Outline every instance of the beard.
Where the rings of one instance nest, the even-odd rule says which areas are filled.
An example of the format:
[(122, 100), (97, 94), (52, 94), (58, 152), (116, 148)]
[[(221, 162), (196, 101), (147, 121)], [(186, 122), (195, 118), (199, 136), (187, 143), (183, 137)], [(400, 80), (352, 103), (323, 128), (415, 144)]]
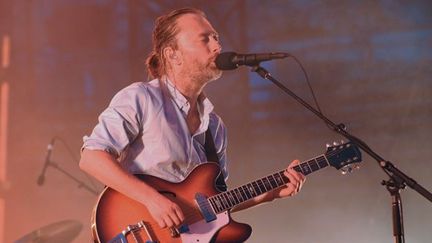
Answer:
[(222, 70), (218, 69), (215, 64), (214, 60), (212, 60), (206, 63), (198, 62), (200, 61), (196, 60), (190, 64), (188, 68), (185, 68), (184, 72), (188, 72), (187, 73), (190, 77), (190, 79), (197, 83), (201, 84), (205, 84), (212, 81), (219, 79), (222, 75)]
[(209, 82), (212, 81), (219, 79), (222, 75), (222, 70), (221, 70), (217, 68), (215, 63), (213, 62), (209, 65), (208, 72), (208, 76)]

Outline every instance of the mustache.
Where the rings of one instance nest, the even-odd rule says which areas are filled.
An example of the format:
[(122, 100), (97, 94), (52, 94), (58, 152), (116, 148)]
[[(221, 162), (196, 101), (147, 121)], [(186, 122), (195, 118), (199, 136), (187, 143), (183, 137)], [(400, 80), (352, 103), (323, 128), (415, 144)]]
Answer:
[(216, 59), (220, 54), (221, 53), (217, 53), (211, 57), (212, 62), (214, 62)]

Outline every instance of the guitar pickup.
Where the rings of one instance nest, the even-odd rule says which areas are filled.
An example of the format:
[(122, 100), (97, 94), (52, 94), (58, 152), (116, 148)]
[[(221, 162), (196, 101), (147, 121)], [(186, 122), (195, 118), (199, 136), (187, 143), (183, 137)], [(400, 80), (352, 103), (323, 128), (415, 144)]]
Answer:
[(212, 207), (206, 197), (206, 196), (200, 193), (196, 193), (195, 196), (195, 200), (200, 211), (206, 222), (210, 222), (216, 219), (217, 218), (215, 213), (214, 212)]

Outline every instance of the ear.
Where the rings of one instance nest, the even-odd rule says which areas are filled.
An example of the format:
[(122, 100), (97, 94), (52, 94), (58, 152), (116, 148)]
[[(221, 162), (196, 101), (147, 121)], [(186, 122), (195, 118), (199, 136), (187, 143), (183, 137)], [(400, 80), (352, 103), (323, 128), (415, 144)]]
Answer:
[(163, 54), (165, 57), (169, 62), (169, 63), (178, 65), (181, 64), (181, 61), (179, 56), (180, 54), (178, 50), (174, 50), (172, 47), (166, 47), (163, 52)]

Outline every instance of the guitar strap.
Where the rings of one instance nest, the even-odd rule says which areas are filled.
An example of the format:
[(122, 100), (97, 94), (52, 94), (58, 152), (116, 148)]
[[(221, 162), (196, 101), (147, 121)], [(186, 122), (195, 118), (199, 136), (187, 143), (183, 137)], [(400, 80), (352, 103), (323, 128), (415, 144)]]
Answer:
[[(208, 161), (217, 162), (220, 166), (220, 163), (216, 150), (212, 134), (210, 130), (210, 128), (208, 128), (206, 132), (205, 139), (205, 144), (204, 144), (207, 160)], [(220, 191), (227, 191), (227, 185), (226, 185), (223, 173), (221, 171), (216, 180), (216, 188)]]

